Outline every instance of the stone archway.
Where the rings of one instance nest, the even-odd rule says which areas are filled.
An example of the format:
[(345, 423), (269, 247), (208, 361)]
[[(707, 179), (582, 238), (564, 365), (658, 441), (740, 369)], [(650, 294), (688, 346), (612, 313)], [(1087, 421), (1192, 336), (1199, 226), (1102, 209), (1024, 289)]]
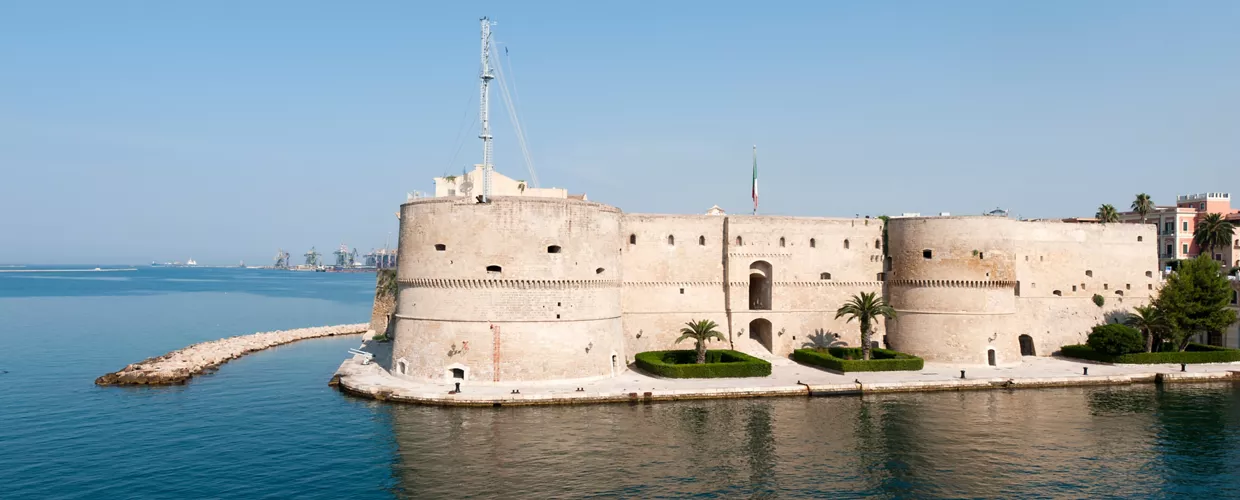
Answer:
[(765, 261), (756, 261), (751, 264), (749, 271), (749, 310), (768, 310), (772, 309), (772, 300), (773, 270), (771, 264)]
[(770, 352), (773, 352), (773, 346), (772, 325), (770, 321), (762, 318), (758, 318), (751, 321), (749, 325), (749, 338), (757, 341)]
[(1021, 356), (1036, 356), (1036, 352), (1034, 342), (1030, 335), (1024, 334), (1026, 335), (1020, 335), (1018, 339), (1019, 341)]

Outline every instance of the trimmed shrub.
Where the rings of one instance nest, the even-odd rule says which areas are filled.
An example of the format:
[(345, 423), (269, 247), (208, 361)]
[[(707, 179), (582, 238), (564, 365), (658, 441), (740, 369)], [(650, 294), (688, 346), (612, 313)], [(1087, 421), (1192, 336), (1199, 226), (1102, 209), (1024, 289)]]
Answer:
[(715, 378), (738, 377), (760, 377), (769, 376), (771, 372), (770, 362), (733, 350), (707, 350), (705, 364), (696, 364), (696, 350), (673, 350), (671, 351), (650, 351), (639, 353), (634, 356), (636, 366), (642, 370), (654, 375), (670, 378)]
[(1193, 343), (1189, 345), (1184, 353), (1179, 351), (1147, 353), (1142, 352), (1119, 355), (1111, 355), (1099, 352), (1087, 345), (1075, 345), (1063, 346), (1060, 352), (1062, 356), (1109, 363), (1126, 364), (1143, 364), (1218, 363), (1240, 361), (1240, 350)]
[(1103, 307), (1105, 303), (1105, 299), (1102, 295), (1098, 294), (1094, 294), (1092, 298), (1094, 304), (1099, 307)]
[(833, 347), (825, 350), (817, 349), (799, 349), (793, 352), (793, 359), (798, 362), (842, 372), (877, 371), (914, 371), (923, 369), (924, 362), (921, 358), (891, 350), (878, 348), (872, 349), (872, 359), (867, 361), (861, 359), (861, 348)]
[(1140, 332), (1135, 328), (1121, 324), (1104, 324), (1094, 326), (1088, 337), (1086, 344), (1097, 352), (1110, 355), (1120, 355), (1145, 351), (1144, 341)]

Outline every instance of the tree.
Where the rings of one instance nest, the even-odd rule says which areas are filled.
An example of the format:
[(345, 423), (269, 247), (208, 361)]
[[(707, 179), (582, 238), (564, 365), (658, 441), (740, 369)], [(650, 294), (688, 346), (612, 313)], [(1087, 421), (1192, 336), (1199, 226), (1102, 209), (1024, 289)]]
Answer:
[(1147, 193), (1141, 193), (1136, 195), (1135, 199), (1130, 208), (1136, 213), (1140, 215), (1142, 224), (1145, 224), (1147, 216), (1155, 208), (1151, 198)]
[(1222, 331), (1237, 320), (1236, 313), (1228, 307), (1232, 293), (1229, 281), (1221, 272), (1219, 264), (1205, 255), (1201, 255), (1194, 259), (1184, 261), (1178, 270), (1170, 275), (1155, 302), (1156, 307), (1161, 310), (1168, 327), (1167, 334), (1177, 345), (1180, 352), (1186, 348), (1192, 336), (1197, 334)]
[(855, 319), (859, 322), (861, 331), (862, 356), (863, 360), (869, 360), (871, 352), (871, 342), (870, 338), (873, 321), (880, 316), (888, 318), (895, 318), (897, 314), (894, 308), (874, 292), (862, 292), (858, 295), (854, 295), (851, 300), (838, 309), (835, 318), (847, 316), (847, 323)]
[(1101, 223), (1113, 223), (1119, 221), (1119, 215), (1115, 208), (1109, 204), (1102, 204), (1099, 208), (1095, 216)]
[(1112, 355), (1120, 355), (1141, 352), (1142, 348), (1142, 341), (1140, 331), (1130, 326), (1119, 324), (1101, 324), (1092, 328), (1091, 332), (1088, 336), (1086, 344), (1095, 351)]
[(1202, 253), (1209, 257), (1213, 255), (1213, 249), (1227, 246), (1231, 244), (1234, 234), (1234, 225), (1230, 222), (1223, 219), (1221, 214), (1211, 213), (1205, 216), (1197, 225), (1194, 231), (1193, 241), (1202, 249)]
[(1125, 318), (1124, 324), (1137, 329), (1142, 333), (1145, 344), (1145, 352), (1153, 352), (1154, 345), (1161, 344), (1161, 340), (1168, 329), (1167, 321), (1161, 310), (1152, 305), (1138, 306), (1134, 308), (1135, 313)]
[(697, 365), (706, 363), (706, 342), (712, 339), (716, 339), (723, 342), (725, 339), (721, 333), (715, 330), (718, 326), (716, 323), (710, 320), (700, 320), (686, 322), (686, 327), (682, 328), (680, 332), (683, 335), (677, 339), (676, 343), (689, 339), (695, 340), (696, 360)]

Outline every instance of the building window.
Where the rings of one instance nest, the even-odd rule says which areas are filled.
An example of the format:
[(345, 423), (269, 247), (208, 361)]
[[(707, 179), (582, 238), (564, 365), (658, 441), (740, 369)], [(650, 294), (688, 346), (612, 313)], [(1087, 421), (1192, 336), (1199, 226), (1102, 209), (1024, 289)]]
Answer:
[(875, 249), (877, 249), (881, 250), (881, 241), (880, 239), (876, 239), (875, 242)]
[(629, 239), (629, 243), (632, 244), (636, 244), (637, 239), (635, 234), (631, 234)]
[(743, 245), (743, 241), (741, 236), (738, 235), (736, 238), (736, 244), (737, 246), (741, 246)]
[(1182, 251), (1184, 254), (1188, 254), (1189, 250), (1189, 245), (1187, 244), (1182, 244)]
[(1075, 285), (1072, 286), (1072, 291), (1075, 292), (1077, 291), (1077, 286)]
[(490, 265), (486, 267), (486, 271), (489, 273), (495, 273), (497, 274), (502, 272), (502, 270), (501, 266), (495, 265)]
[(780, 237), (779, 242), (779, 246), (781, 247), (785, 247), (785, 244), (786, 242), (784, 237)]
[(850, 243), (848, 239), (845, 239), (843, 243), (844, 249), (849, 249), (850, 245)]
[(704, 246), (706, 245), (706, 241), (704, 236), (699, 236), (699, 244), (700, 246)]
[(1166, 252), (1164, 256), (1169, 257), (1173, 256), (1174, 251), (1173, 249), (1173, 245), (1169, 243), (1166, 247)]
[(1163, 234), (1169, 234), (1173, 233), (1173, 223), (1171, 222), (1164, 222)]
[(436, 251), (445, 251), (446, 249), (446, 245), (444, 244), (435, 244), (434, 247)]
[(670, 246), (674, 246), (674, 237), (673, 235), (669, 235), (667, 238), (667, 244)]
[(679, 293), (683, 295), (685, 290), (684, 288), (680, 288), (679, 291)]
[[(811, 248), (815, 248), (816, 246), (816, 241), (813, 237), (809, 240), (809, 244)], [(1237, 240), (1238, 243), (1240, 243), (1240, 240)]]
[(1085, 274), (1089, 277), (1093, 277), (1093, 273), (1092, 270), (1086, 270)]
[(551, 245), (547, 247), (547, 253), (551, 253), (555, 254), (561, 252), (561, 247), (557, 245)]
[(1051, 293), (1056, 296), (1062, 296), (1062, 292), (1059, 290), (1055, 290)]
[(1142, 242), (1143, 240), (1143, 236), (1138, 236), (1137, 239), (1138, 242)]
[(1152, 271), (1146, 271), (1145, 274), (1146, 277), (1148, 278), (1152, 278)]
[(596, 269), (596, 274), (603, 274), (605, 271), (605, 269), (601, 267), (597, 268)]
[(923, 258), (926, 259), (931, 259), (932, 257), (932, 250), (930, 249), (924, 249), (923, 252)]
[(1188, 221), (1182, 221), (1182, 230), (1186, 232), (1188, 231), (1189, 224)]
[(1129, 284), (1125, 284), (1125, 289), (1127, 290), (1131, 290), (1131, 285)]
[(820, 273), (820, 279), (823, 280), (831, 280), (831, 274), (827, 272), (822, 272), (824, 273)]
[(1109, 284), (1105, 283), (1103, 288), (1104, 290), (1108, 290), (1109, 288)]

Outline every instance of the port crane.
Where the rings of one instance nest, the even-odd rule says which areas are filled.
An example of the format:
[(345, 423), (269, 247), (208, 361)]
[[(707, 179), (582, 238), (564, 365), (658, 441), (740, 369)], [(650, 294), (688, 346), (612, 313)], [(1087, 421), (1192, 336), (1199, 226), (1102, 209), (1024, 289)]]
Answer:
[(308, 253), (304, 254), (305, 260), (305, 266), (316, 267), (321, 264), (319, 258), (322, 255), (316, 251), (315, 247), (313, 247)]
[(350, 267), (354, 265), (357, 257), (357, 250), (353, 249), (351, 252), (346, 244), (341, 244), (338, 250), (332, 253), (337, 256), (335, 265), (338, 267)]
[(275, 263), (274, 267), (278, 269), (285, 269), (291, 266), (289, 260), (290, 256), (288, 252), (284, 251), (283, 249), (279, 249), (277, 254), (275, 257)]

